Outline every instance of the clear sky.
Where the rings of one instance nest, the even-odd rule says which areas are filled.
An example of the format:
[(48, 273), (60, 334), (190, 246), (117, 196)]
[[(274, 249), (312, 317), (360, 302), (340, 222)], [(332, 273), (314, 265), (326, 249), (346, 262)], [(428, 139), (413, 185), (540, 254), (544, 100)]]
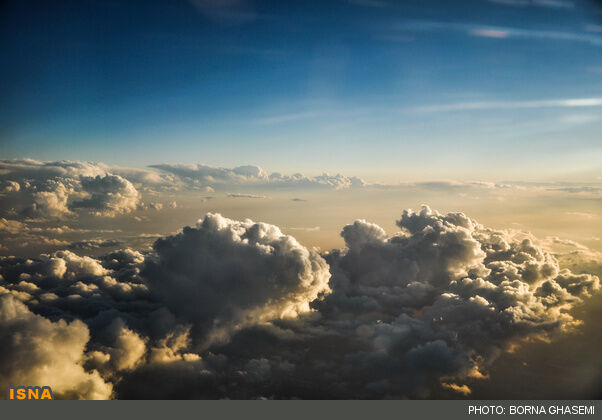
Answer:
[(7, 158), (66, 159), (102, 161), (111, 165), (140, 166), (168, 162), (233, 166), (252, 163), (275, 171), (342, 172), (373, 180), (397, 181), (446, 177), (460, 179), (596, 179), (602, 159), (602, 14), (595, 2), (560, 0), (385, 1), (381, 0), (329, 1), (230, 1), (194, 0), (157, 4), (153, 1), (78, 0), (69, 2), (25, 1), (6, 2), (0, 15), (0, 154)]

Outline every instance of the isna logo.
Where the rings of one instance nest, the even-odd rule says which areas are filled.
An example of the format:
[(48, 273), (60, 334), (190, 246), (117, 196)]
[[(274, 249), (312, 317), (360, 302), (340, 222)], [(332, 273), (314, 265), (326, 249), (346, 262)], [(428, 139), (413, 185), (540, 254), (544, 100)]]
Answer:
[(51, 388), (48, 386), (17, 386), (15, 387), (9, 387), (8, 392), (8, 400), (52, 400), (54, 399)]

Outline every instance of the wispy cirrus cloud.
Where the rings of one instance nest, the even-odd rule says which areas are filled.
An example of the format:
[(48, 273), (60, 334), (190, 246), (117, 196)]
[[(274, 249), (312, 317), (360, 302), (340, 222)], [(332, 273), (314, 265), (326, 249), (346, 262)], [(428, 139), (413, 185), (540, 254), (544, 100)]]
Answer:
[(311, 111), (303, 112), (283, 114), (271, 116), (260, 118), (254, 121), (257, 125), (270, 125), (302, 120), (314, 118), (324, 114), (320, 112)]
[(524, 109), (547, 108), (574, 108), (597, 107), (602, 106), (602, 97), (588, 97), (586, 98), (572, 98), (539, 100), (507, 101), (485, 101), (463, 102), (429, 105), (410, 108), (414, 111), (429, 112), (462, 111), (485, 110), (503, 110)]
[[(490, 3), (501, 5), (521, 8), (530, 7), (542, 7), (556, 9), (571, 9), (575, 8), (575, 3), (568, 0), (486, 0)], [(393, 6), (395, 4), (380, 0), (348, 0), (349, 3), (358, 6), (374, 8), (385, 8)]]
[(596, 46), (602, 46), (602, 37), (596, 33), (588, 30), (584, 31), (566, 31), (548, 30), (529, 28), (521, 28), (506, 26), (498, 26), (474, 23), (464, 23), (420, 20), (407, 20), (397, 25), (394, 29), (405, 32), (450, 32), (463, 33), (470, 36), (484, 38), (511, 39), (551, 40), (560, 41), (581, 42)]

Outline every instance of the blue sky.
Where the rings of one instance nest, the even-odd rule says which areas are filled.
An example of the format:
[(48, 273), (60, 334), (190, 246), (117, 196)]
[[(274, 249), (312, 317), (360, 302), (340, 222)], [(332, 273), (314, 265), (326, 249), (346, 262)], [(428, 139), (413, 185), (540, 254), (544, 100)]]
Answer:
[(282, 172), (342, 172), (377, 180), (429, 179), (433, 178), (540, 179), (600, 176), (602, 150), (602, 14), (595, 2), (560, 0), (382, 1), (378, 0), (269, 2), (198, 0), (174, 2), (89, 0), (68, 2), (9, 1), (0, 12), (0, 152), (6, 158), (67, 159), (101, 161), (116, 165), (139, 166), (165, 162), (232, 166), (251, 163)]

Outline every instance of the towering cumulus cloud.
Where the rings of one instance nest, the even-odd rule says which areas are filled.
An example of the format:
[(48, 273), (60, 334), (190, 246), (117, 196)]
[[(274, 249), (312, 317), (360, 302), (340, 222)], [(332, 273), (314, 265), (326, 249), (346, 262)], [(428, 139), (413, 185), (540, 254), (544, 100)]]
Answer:
[(155, 255), (147, 260), (143, 273), (155, 297), (164, 302), (167, 308), (181, 320), (192, 323), (199, 335), (211, 334), (210, 340), (250, 324), (285, 317), (295, 317), (309, 310), (309, 303), (322, 294), (329, 292), (328, 282), (330, 275), (327, 264), (319, 254), (300, 245), (293, 237), (282, 234), (276, 226), (263, 223), (255, 223), (250, 220), (234, 221), (217, 214), (209, 214), (193, 228), (184, 228), (183, 232), (177, 235), (158, 240), (154, 245)]
[(391, 237), (379, 226), (360, 219), (342, 229), (346, 247), (322, 254), (306, 248), (271, 224), (229, 220), (217, 214), (208, 214), (194, 226), (156, 241), (152, 250), (143, 253), (128, 249), (93, 258), (63, 250), (34, 259), (7, 257), (0, 259), (0, 351), (0, 386), (19, 384), (51, 385), (62, 398), (392, 398), (437, 396), (443, 392), (469, 394), (474, 381), (487, 380), (489, 367), (500, 354), (533, 339), (551, 340), (579, 326), (570, 310), (601, 288), (597, 277), (561, 269), (555, 257), (545, 251), (532, 239), (509, 232), (488, 229), (461, 213), (443, 215), (424, 207), (420, 212), (404, 211), (397, 224), (401, 230)]
[[(347, 246), (344, 250), (335, 251), (328, 257), (333, 275), (331, 286), (334, 292), (316, 305), (334, 327), (343, 326), (358, 343), (358, 351), (347, 356), (362, 368), (358, 378), (377, 387), (383, 367), (398, 383), (409, 381), (414, 390), (426, 391), (445, 378), (482, 377), (491, 362), (501, 353), (525, 339), (549, 337), (573, 327), (577, 323), (566, 311), (599, 288), (598, 278), (588, 275), (575, 275), (567, 270), (559, 270), (557, 261), (528, 240), (515, 240), (507, 234), (484, 228), (461, 213), (441, 215), (425, 206), (418, 214), (406, 210), (397, 224), (402, 230), (399, 235), (387, 238), (382, 229), (362, 220), (344, 228), (342, 234)], [(367, 396), (375, 395), (366, 388)]]

